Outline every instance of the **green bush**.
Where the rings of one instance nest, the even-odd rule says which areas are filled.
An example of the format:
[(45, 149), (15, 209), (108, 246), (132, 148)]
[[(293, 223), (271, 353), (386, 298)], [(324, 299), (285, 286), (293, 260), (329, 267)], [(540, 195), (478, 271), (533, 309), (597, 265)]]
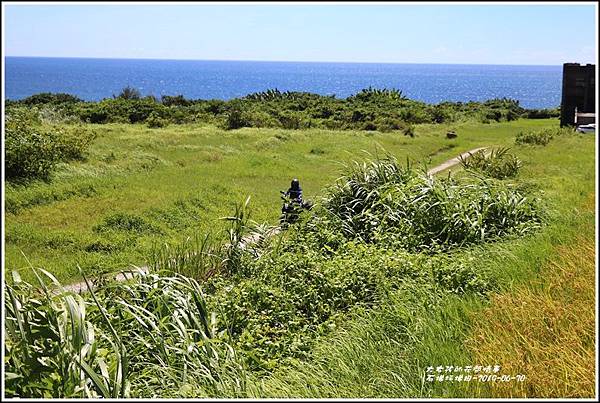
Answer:
[(129, 86), (123, 88), (119, 94), (120, 95), (113, 95), (113, 98), (118, 99), (132, 100), (137, 100), (141, 99), (141, 95), (140, 91), (133, 87)]
[(509, 153), (510, 148), (497, 148), (488, 153), (486, 150), (481, 150), (476, 152), (467, 158), (460, 158), (461, 165), (466, 169), (480, 172), (493, 178), (500, 179), (515, 177), (518, 173), (521, 166), (521, 161), (513, 154)]
[(409, 125), (404, 122), (400, 120), (389, 117), (382, 117), (375, 120), (374, 124), (377, 128), (378, 131), (383, 132), (389, 132), (397, 130), (406, 130)]
[[(344, 99), (303, 92), (282, 92), (275, 88), (226, 101), (218, 100), (187, 99), (182, 95), (162, 95), (160, 102), (153, 96), (142, 97), (136, 88), (126, 87), (120, 94), (98, 102), (84, 102), (67, 94), (39, 94), (20, 101), (7, 101), (7, 106), (12, 107), (17, 105), (53, 107), (44, 112), (51, 121), (62, 122), (75, 118), (92, 123), (132, 123), (145, 122), (152, 113), (169, 122), (178, 124), (195, 122), (214, 123), (228, 130), (244, 127), (277, 127), (289, 129), (301, 129), (311, 127), (344, 130), (376, 130), (383, 131), (403, 130), (407, 125), (425, 123), (444, 123), (471, 120), (476, 120), (488, 123), (492, 121), (514, 120), (529, 113), (516, 101), (509, 99), (494, 99), (483, 102), (445, 102), (435, 105), (408, 99), (397, 89), (376, 89), (370, 87)], [(533, 110), (530, 116), (537, 116)], [(410, 136), (410, 129), (405, 133)]]
[(247, 115), (240, 109), (234, 107), (226, 116), (223, 128), (226, 130), (233, 130), (238, 129), (244, 127), (250, 127), (250, 122)]
[(146, 119), (146, 125), (150, 128), (162, 128), (168, 126), (169, 122), (165, 119), (163, 119), (154, 111), (150, 113), (150, 114)]
[(532, 109), (527, 111), (525, 115), (528, 119), (544, 119), (558, 117), (560, 116), (560, 112), (559, 108), (556, 108), (552, 109)]
[(114, 99), (106, 99), (96, 103), (84, 103), (80, 104), (76, 107), (75, 112), (80, 118), (83, 121), (91, 123), (135, 123), (144, 122), (153, 112), (161, 118), (168, 116), (169, 108), (161, 104), (150, 98), (136, 99), (138, 98), (118, 98)]
[(457, 294), (470, 293), (478, 294), (484, 296), (496, 287), (495, 282), (489, 278), (479, 270), (471, 265), (466, 261), (452, 261), (448, 258), (442, 257), (434, 260), (431, 265), (434, 280), (436, 284), (446, 291)]
[(76, 103), (83, 102), (83, 100), (77, 97), (70, 94), (62, 93), (40, 93), (28, 97), (23, 99), (17, 102), (26, 105), (51, 104), (72, 103)]
[(192, 104), (193, 103), (189, 100), (185, 99), (183, 95), (172, 96), (164, 95), (161, 98), (161, 100), (162, 104), (166, 106), (188, 106)]
[(24, 179), (36, 178), (47, 179), (55, 165), (61, 161), (68, 161), (74, 159), (82, 159), (85, 152), (95, 137), (94, 133), (78, 128), (63, 129), (59, 127), (43, 128), (29, 110), (13, 109), (6, 117), (5, 146), (6, 178), (11, 179), (19, 178)]
[(76, 114), (72, 105), (70, 104), (44, 104), (37, 107), (39, 118), (43, 123), (52, 124), (77, 124), (81, 123), (81, 119)]
[(553, 131), (549, 130), (541, 130), (539, 131), (519, 132), (516, 136), (515, 143), (519, 145), (539, 145), (546, 146), (554, 136)]
[(313, 227), (315, 231), (324, 226), (341, 232), (348, 239), (358, 239), (364, 242), (385, 244), (412, 251), (447, 249), (494, 239), (509, 234), (521, 234), (538, 228), (542, 219), (537, 200), (527, 197), (509, 185), (475, 177), (458, 181), (452, 178), (436, 180), (423, 173), (416, 172), (410, 166), (400, 167), (392, 157), (363, 163), (355, 163), (349, 173), (338, 180), (336, 184), (329, 188), (323, 204), (324, 212), (315, 216)]
[(97, 136), (94, 131), (87, 130), (81, 126), (73, 126), (66, 128), (55, 127), (54, 131), (58, 134), (55, 145), (62, 161), (79, 160), (85, 159), (85, 153)]

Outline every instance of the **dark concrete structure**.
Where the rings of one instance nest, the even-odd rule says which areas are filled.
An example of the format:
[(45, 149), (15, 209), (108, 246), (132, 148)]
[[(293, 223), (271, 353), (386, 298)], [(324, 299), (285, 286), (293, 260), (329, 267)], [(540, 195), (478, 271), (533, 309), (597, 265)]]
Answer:
[(576, 108), (578, 113), (595, 113), (595, 65), (591, 64), (581, 65), (577, 63), (564, 63), (563, 68), (562, 94), (560, 123), (561, 127), (575, 125), (575, 118)]

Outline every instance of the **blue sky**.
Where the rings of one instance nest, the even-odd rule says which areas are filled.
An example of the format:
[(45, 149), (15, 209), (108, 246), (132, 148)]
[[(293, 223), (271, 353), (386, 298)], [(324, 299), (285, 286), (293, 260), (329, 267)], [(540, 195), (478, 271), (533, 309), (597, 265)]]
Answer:
[(17, 56), (241, 60), (374, 62), (425, 63), (528, 64), (561, 64), (568, 61), (593, 64), (596, 60), (596, 8), (591, 3), (575, 5), (563, 4), (510, 5), (436, 4), (408, 5), (401, 4), (301, 5), (196, 5), (192, 4), (168, 5), (155, 4), (135, 5), (21, 5), (4, 3), (4, 55)]

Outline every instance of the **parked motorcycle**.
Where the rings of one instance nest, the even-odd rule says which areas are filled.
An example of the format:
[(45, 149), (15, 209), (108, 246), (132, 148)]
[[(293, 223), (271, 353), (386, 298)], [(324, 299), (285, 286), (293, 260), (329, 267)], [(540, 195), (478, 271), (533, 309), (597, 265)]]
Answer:
[(300, 214), (303, 210), (310, 210), (313, 205), (311, 201), (305, 201), (300, 198), (293, 198), (289, 197), (288, 193), (280, 190), (281, 198), (283, 202), (280, 219), (280, 225), (282, 229), (286, 229), (292, 224), (298, 221)]

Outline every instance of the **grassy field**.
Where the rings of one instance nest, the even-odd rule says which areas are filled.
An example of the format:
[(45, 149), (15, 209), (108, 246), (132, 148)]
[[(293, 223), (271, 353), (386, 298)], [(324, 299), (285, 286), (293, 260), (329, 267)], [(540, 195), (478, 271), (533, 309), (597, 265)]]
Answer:
[[(6, 296), (11, 336), (5, 350), (11, 372), (8, 386), (14, 395), (136, 397), (488, 397), (594, 397), (594, 299), (595, 136), (559, 132), (545, 145), (515, 145), (517, 132), (558, 127), (557, 120), (519, 120), (494, 124), (417, 125), (415, 138), (393, 133), (311, 130), (246, 129), (223, 131), (210, 126), (175, 126), (157, 130), (134, 125), (93, 126), (98, 134), (86, 161), (61, 165), (50, 183), (38, 182), (26, 186), (6, 185), (6, 270), (17, 269), (25, 280), (36, 283), (30, 266), (47, 268), (65, 283), (78, 279), (78, 263), (88, 275), (146, 262), (155, 246), (232, 225), (228, 246), (218, 251), (219, 275), (188, 278), (190, 265), (175, 263), (175, 272), (155, 273), (137, 281), (100, 288), (92, 297), (60, 294), (40, 303), (17, 277)], [(509, 146), (522, 165), (517, 175), (501, 180), (457, 168), (433, 181), (385, 159), (349, 170), (343, 163), (388, 151), (401, 163), (406, 159), (430, 167), (479, 146)], [(236, 248), (246, 216), (238, 203), (251, 195), (251, 219), (276, 223), (280, 211), (279, 190), (286, 190), (292, 177), (300, 178), (306, 198), (323, 199), (307, 219), (262, 248), (259, 257)], [(501, 375), (525, 375), (525, 382), (494, 383), (427, 380), (439, 367), (498, 366)], [(37, 329), (55, 335), (47, 350), (27, 350), (27, 346), (46, 342)], [(218, 219), (231, 214), (238, 202), (237, 219), (227, 222)], [(456, 130), (458, 139), (447, 140), (446, 130)], [(73, 356), (90, 366), (76, 367)], [(331, 184), (343, 173), (343, 180), (333, 188)]]
[[(415, 139), (395, 133), (312, 130), (244, 129), (225, 131), (209, 126), (178, 125), (162, 129), (150, 129), (144, 126), (127, 124), (87, 125), (99, 135), (90, 149), (87, 161), (62, 164), (50, 183), (38, 181), (24, 186), (6, 184), (6, 268), (18, 270), (31, 280), (30, 265), (51, 270), (62, 282), (77, 278), (77, 265), (91, 275), (145, 263), (154, 244), (182, 239), (198, 232), (202, 233), (222, 227), (219, 217), (228, 215), (236, 204), (251, 195), (252, 219), (273, 223), (277, 221), (281, 204), (278, 191), (288, 189), (290, 178), (299, 177), (306, 198), (318, 197), (323, 186), (339, 176), (342, 162), (364, 157), (364, 151), (374, 154), (384, 149), (403, 161), (407, 157), (419, 164), (427, 163), (432, 166), (478, 146), (513, 145), (515, 132), (557, 125), (554, 119), (484, 124), (417, 125)], [(453, 140), (445, 139), (445, 132), (450, 129), (457, 130), (459, 137)]]

